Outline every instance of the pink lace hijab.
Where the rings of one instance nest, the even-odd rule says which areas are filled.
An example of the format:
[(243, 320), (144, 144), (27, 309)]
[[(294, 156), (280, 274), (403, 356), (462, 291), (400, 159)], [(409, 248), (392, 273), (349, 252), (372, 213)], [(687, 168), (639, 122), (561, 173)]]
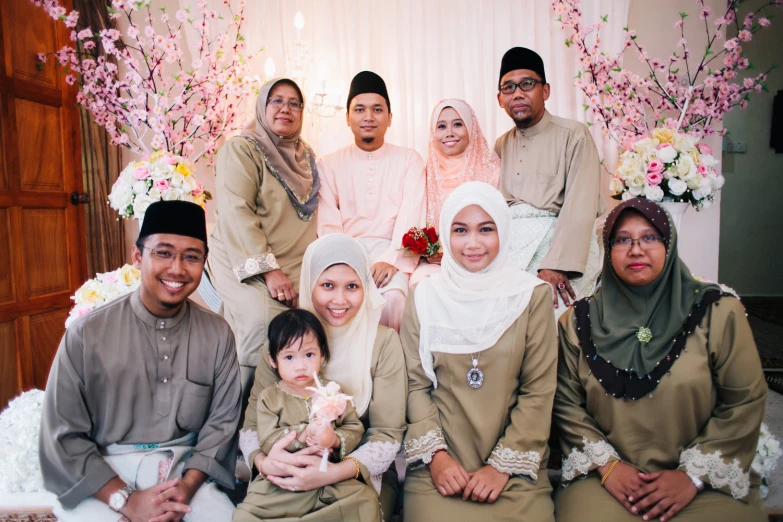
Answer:
[[(446, 99), (436, 104), (431, 117), (429, 147), (426, 168), (427, 211), (427, 226), (438, 226), (441, 209), (444, 201), (455, 188), (468, 181), (479, 181), (498, 188), (501, 165), (501, 160), (489, 146), (480, 128), (474, 111), (466, 102), (456, 99)], [(447, 156), (440, 152), (435, 143), (434, 134), (442, 110), (449, 107), (455, 109), (467, 127), (469, 138), (469, 144), (463, 153), (458, 156)]]

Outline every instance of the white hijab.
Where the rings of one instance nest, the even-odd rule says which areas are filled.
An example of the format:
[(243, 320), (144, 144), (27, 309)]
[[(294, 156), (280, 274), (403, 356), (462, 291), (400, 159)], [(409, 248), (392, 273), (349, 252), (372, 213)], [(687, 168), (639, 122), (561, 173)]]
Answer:
[[(324, 326), (329, 344), (330, 354), (330, 361), (324, 371), (324, 377), (338, 383), (346, 393), (352, 396), (357, 411), (360, 416), (367, 410), (372, 394), (372, 383), (370, 368), (373, 350), (382, 310), (385, 303), (371, 276), (370, 265), (366, 252), (356, 240), (346, 234), (330, 234), (316, 240), (308, 246), (303, 259), (300, 280), (300, 307), (316, 314)], [(331, 326), (315, 311), (312, 300), (312, 294), (317, 280), (325, 270), (336, 264), (346, 264), (356, 272), (362, 282), (364, 293), (364, 300), (360, 309), (356, 315), (348, 324), (338, 327)]]
[[(419, 353), (425, 373), (437, 388), (437, 380), (433, 367), (433, 352), (456, 354), (476, 354), (492, 347), (524, 311), (530, 300), (534, 287), (544, 282), (515, 265), (510, 256), (511, 215), (505, 200), (499, 191), (488, 184), (480, 182), (467, 182), (455, 189), (445, 201), (440, 216), (439, 231), (443, 253), (440, 272), (425, 279), (419, 283), (415, 293), (416, 310), (420, 323)], [(450, 249), (451, 226), (457, 214), (468, 205), (477, 205), (490, 215), (497, 226), (500, 248), (497, 256), (485, 269), (472, 273), (456, 261)]]

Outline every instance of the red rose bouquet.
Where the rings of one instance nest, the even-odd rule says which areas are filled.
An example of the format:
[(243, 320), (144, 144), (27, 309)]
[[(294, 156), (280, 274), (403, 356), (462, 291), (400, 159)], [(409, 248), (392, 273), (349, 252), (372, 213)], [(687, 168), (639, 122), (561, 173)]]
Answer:
[(410, 252), (410, 256), (432, 256), (438, 253), (440, 249), (439, 237), (434, 227), (427, 227), (423, 228), (413, 227), (402, 237), (402, 249)]

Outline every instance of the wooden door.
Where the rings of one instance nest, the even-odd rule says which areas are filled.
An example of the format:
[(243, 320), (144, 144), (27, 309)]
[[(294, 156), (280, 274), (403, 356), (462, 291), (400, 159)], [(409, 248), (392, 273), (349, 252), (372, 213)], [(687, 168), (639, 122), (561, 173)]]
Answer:
[[(83, 209), (70, 202), (70, 193), (82, 191), (78, 112), (75, 106), (75, 88), (67, 85), (52, 56), (40, 71), (37, 67), (36, 53), (55, 51), (69, 42), (69, 31), (62, 23), (53, 21), (43, 9), (32, 4), (31, 0), (0, 0), (0, 409), (22, 390), (45, 387), (50, 365), (64, 331), (64, 323), (71, 305), (70, 297), (86, 278), (86, 264)], [(71, 0), (60, 2), (70, 10)]]

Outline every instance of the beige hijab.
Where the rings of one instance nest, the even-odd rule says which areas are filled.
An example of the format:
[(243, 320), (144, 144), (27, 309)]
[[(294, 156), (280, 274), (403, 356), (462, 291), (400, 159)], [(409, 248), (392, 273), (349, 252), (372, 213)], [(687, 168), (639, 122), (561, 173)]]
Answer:
[(266, 109), (269, 96), (274, 86), (279, 82), (286, 82), (296, 89), (304, 105), (305, 99), (299, 88), (293, 81), (286, 78), (276, 78), (264, 84), (256, 102), (256, 115), (239, 135), (245, 138), (251, 140), (259, 147), (269, 168), (285, 189), (300, 218), (310, 221), (317, 207), (320, 184), (316, 168), (315, 156), (309, 145), (300, 138), (304, 117), (300, 117), (299, 125), (290, 136), (279, 136), (274, 133), (266, 117)]
[[(348, 235), (336, 233), (319, 238), (308, 246), (303, 259), (300, 281), (300, 307), (316, 314), (324, 326), (327, 335), (330, 351), (330, 360), (323, 374), (325, 378), (336, 382), (353, 398), (357, 411), (360, 416), (367, 410), (372, 394), (371, 363), (374, 346), (382, 310), (385, 302), (371, 276), (370, 265), (366, 252), (358, 242)], [(356, 316), (346, 325), (339, 327), (331, 326), (318, 315), (313, 306), (312, 295), (317, 280), (325, 270), (336, 264), (346, 264), (354, 270), (362, 281), (364, 292), (364, 301)]]

